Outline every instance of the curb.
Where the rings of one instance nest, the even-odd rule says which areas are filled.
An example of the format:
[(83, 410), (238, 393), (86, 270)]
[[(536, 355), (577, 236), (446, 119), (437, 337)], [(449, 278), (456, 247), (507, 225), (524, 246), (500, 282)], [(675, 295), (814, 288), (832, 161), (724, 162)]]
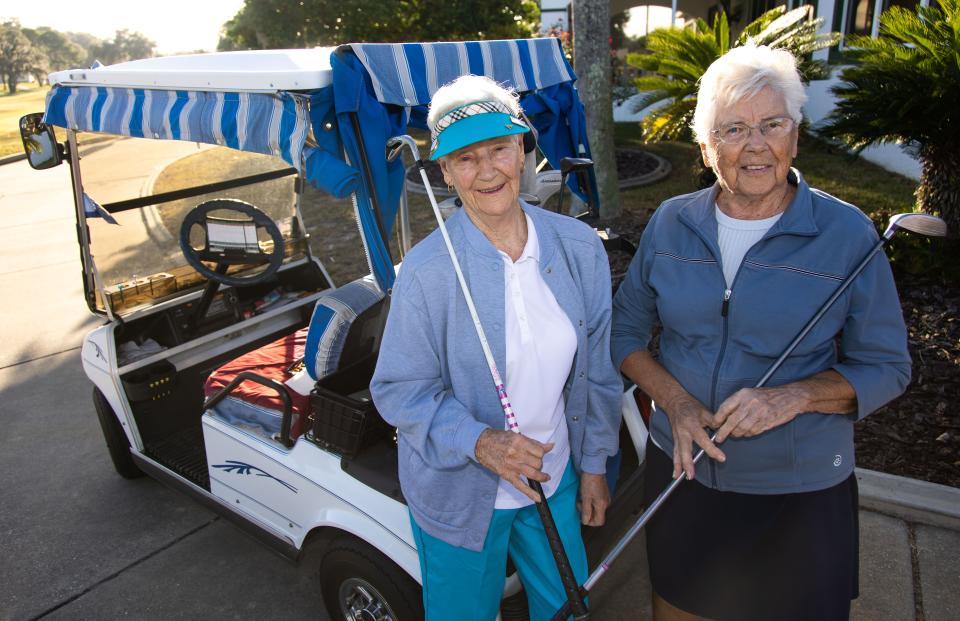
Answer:
[(20, 161), (26, 159), (27, 157), (25, 153), (21, 153), (13, 155), (10, 156), (0, 157), (0, 166)]
[(906, 520), (960, 531), (960, 489), (856, 467), (855, 472), (858, 481), (860, 507)]

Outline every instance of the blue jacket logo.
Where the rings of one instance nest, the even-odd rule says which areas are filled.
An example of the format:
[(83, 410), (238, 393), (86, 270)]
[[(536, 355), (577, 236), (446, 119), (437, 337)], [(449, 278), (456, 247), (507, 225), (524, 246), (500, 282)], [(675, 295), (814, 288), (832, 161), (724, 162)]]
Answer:
[(281, 480), (253, 465), (233, 460), (226, 460), (226, 464), (218, 464), (212, 466), (226, 472), (230, 472), (243, 475), (249, 475), (253, 474), (257, 476), (270, 478), (297, 494), (297, 489), (288, 483)]

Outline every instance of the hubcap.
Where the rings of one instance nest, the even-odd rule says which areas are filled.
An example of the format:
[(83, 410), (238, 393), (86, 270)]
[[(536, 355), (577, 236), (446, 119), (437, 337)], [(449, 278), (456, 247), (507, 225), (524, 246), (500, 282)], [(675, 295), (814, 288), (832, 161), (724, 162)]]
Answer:
[(359, 578), (349, 578), (342, 583), (339, 589), (339, 598), (340, 608), (344, 615), (346, 621), (396, 621), (396, 616), (391, 609), (385, 598), (368, 582)]

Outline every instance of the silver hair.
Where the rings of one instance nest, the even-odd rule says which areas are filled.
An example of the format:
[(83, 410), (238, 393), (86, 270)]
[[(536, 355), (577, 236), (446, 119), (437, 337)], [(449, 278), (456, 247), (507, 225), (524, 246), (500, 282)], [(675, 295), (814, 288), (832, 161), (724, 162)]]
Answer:
[(807, 97), (797, 69), (795, 57), (788, 51), (750, 43), (732, 49), (712, 63), (701, 78), (692, 126), (697, 143), (707, 143), (716, 121), (717, 111), (727, 107), (738, 101), (751, 98), (767, 87), (781, 94), (784, 98), (788, 114), (799, 124), (802, 119), (801, 108)]
[(463, 75), (439, 88), (434, 94), (431, 100), (427, 121), (429, 129), (434, 133), (438, 120), (452, 110), (470, 103), (481, 101), (498, 101), (508, 108), (512, 116), (519, 117), (520, 113), (519, 97), (512, 88), (501, 86), (487, 76)]

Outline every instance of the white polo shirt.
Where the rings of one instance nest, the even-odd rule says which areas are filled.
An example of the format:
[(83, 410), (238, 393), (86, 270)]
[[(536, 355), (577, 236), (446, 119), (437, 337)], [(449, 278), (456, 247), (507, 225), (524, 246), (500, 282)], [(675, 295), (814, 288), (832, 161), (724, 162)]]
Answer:
[[(573, 325), (540, 274), (539, 262), (540, 252), (537, 235), (532, 220), (525, 213), (528, 235), (527, 242), (518, 260), (514, 263), (506, 253), (500, 252), (504, 261), (505, 287), (506, 372), (504, 382), (522, 434), (541, 442), (552, 442), (555, 446), (544, 458), (543, 470), (552, 478), (542, 486), (548, 498), (556, 490), (568, 461), (570, 452), (563, 389), (571, 369), (577, 346), (576, 334)], [(509, 483), (501, 478), (495, 505), (496, 509), (511, 509), (529, 505), (533, 502)]]

